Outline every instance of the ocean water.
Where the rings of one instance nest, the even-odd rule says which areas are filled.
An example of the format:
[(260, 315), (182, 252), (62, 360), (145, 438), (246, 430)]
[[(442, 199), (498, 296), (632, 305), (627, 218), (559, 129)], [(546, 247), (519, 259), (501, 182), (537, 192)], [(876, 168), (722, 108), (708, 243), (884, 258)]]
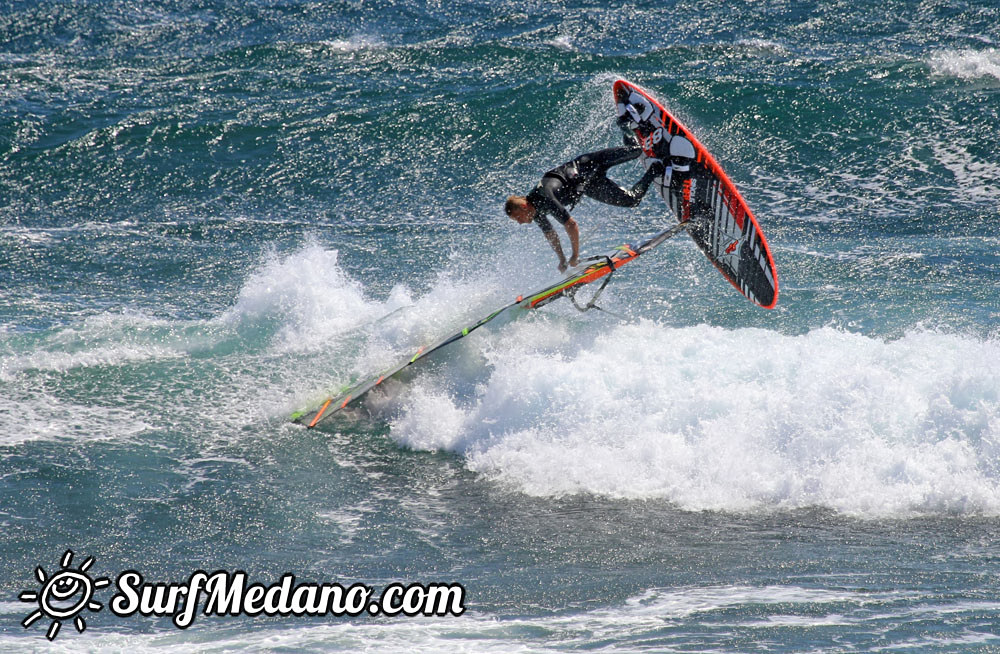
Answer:
[[(141, 0), (12, 1), (0, 9), (0, 651), (757, 652), (1000, 652), (1000, 5), (991, 0), (768, 2), (508, 2)], [(289, 423), (290, 413), (557, 278), (554, 256), (536, 228), (515, 226), (501, 211), (506, 195), (527, 192), (544, 170), (586, 151), (616, 144), (610, 84), (620, 76), (651, 90), (713, 152), (753, 207), (776, 259), (781, 287), (775, 310), (757, 309), (732, 289), (686, 237), (677, 237), (617, 274), (600, 300), (605, 312), (578, 313), (564, 300), (503, 326), (483, 328), (350, 413), (309, 431)], [(22, 628), (34, 606), (19, 595), (39, 588), (36, 566), (54, 574), (68, 549), (95, 579), (137, 569), (151, 582), (182, 583), (196, 570), (239, 570), (267, 586), (288, 572), (305, 581), (365, 585), (459, 583), (466, 589), (464, 615), (421, 617), (201, 616), (185, 631), (165, 617), (117, 617), (108, 610), (113, 588), (97, 590), (82, 634), (68, 621), (50, 644), (47, 617)], [(653, 194), (632, 211), (583, 200), (576, 209), (587, 255), (640, 240), (674, 221)], [(624, 184), (641, 174), (631, 163), (613, 171)]]

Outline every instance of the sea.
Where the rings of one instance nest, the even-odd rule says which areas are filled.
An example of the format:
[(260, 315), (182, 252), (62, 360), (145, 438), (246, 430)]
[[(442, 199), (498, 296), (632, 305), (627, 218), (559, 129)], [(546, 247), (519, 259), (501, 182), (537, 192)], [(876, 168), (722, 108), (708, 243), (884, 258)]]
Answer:
[[(564, 0), (4, 0), (0, 5), (0, 630), (1, 652), (531, 652), (999, 652), (1000, 633), (1000, 5), (994, 0), (653, 1)], [(754, 211), (774, 257), (781, 291), (772, 311), (743, 298), (683, 233), (615, 273), (594, 310), (582, 314), (565, 299), (473, 333), (313, 430), (291, 423), (292, 415), (562, 276), (539, 228), (514, 224), (502, 211), (506, 196), (529, 192), (545, 171), (582, 153), (621, 144), (610, 87), (621, 77), (648, 89), (711, 151)], [(218, 570), (270, 589), (292, 574), (296, 582), (368, 589), (460, 587), (462, 611), (342, 615), (232, 609), (179, 628), (168, 605), (118, 616), (127, 570), (165, 590)], [(652, 192), (633, 210), (584, 199), (575, 207), (585, 257), (639, 242), (676, 221)], [(86, 603), (72, 606), (48, 581), (73, 577)], [(612, 179), (631, 186), (643, 169), (632, 161), (611, 170)]]

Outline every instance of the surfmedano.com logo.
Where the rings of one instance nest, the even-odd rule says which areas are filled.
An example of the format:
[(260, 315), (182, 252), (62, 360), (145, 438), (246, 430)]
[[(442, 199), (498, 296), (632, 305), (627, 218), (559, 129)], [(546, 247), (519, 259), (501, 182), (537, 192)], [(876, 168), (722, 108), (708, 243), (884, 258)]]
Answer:
[[(376, 596), (372, 587), (358, 582), (347, 587), (337, 583), (310, 584), (296, 583), (295, 575), (287, 573), (270, 586), (248, 582), (246, 573), (221, 570), (211, 573), (197, 569), (182, 583), (146, 583), (142, 575), (133, 569), (117, 575), (115, 584), (117, 591), (108, 602), (109, 612), (122, 619), (137, 614), (148, 617), (169, 617), (177, 629), (185, 629), (193, 623), (198, 613), (217, 616), (351, 616), (461, 616), (464, 612), (464, 587), (458, 583), (444, 584), (394, 583), (385, 587), (380, 596)], [(81, 614), (86, 610), (98, 613), (104, 606), (93, 599), (95, 591), (111, 584), (107, 578), (92, 579), (88, 572), (95, 560), (90, 556), (77, 568), (72, 567), (74, 553), (68, 549), (61, 559), (61, 569), (50, 577), (40, 565), (34, 573), (41, 586), (40, 590), (25, 590), (18, 596), (21, 601), (36, 604), (37, 608), (28, 614), (21, 623), (26, 630), (43, 617), (51, 620), (45, 636), (51, 641), (57, 636), (64, 621), (72, 621), (78, 632), (83, 633), (87, 626)]]

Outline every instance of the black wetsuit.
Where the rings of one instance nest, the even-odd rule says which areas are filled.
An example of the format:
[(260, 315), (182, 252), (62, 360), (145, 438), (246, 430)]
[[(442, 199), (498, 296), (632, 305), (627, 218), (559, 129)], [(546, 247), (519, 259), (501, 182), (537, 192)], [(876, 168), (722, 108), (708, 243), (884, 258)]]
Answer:
[(608, 169), (639, 157), (641, 150), (638, 146), (611, 148), (582, 155), (544, 174), (541, 181), (526, 197), (536, 211), (534, 220), (544, 232), (552, 231), (553, 227), (546, 216), (550, 215), (564, 225), (571, 217), (567, 207), (573, 208), (583, 195), (614, 206), (631, 207), (637, 206), (646, 193), (655, 176), (663, 171), (651, 166), (639, 181), (629, 190), (621, 187), (606, 177)]

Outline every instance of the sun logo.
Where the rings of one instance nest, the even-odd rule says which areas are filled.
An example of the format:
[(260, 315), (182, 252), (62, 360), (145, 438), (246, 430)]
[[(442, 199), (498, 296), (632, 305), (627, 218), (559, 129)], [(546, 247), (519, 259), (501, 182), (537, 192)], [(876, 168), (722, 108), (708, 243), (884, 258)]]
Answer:
[(92, 580), (86, 571), (94, 562), (93, 557), (89, 557), (76, 569), (71, 569), (73, 554), (72, 550), (67, 550), (61, 560), (61, 570), (49, 577), (40, 565), (34, 571), (41, 586), (41, 591), (23, 591), (18, 598), (24, 602), (37, 602), (38, 608), (24, 619), (21, 624), (26, 629), (40, 618), (47, 617), (52, 621), (45, 635), (50, 641), (54, 640), (62, 625), (62, 620), (73, 620), (78, 632), (83, 633), (86, 628), (86, 623), (80, 615), (85, 609), (95, 612), (102, 610), (102, 604), (92, 601), (94, 590), (110, 585), (110, 580), (106, 578)]

